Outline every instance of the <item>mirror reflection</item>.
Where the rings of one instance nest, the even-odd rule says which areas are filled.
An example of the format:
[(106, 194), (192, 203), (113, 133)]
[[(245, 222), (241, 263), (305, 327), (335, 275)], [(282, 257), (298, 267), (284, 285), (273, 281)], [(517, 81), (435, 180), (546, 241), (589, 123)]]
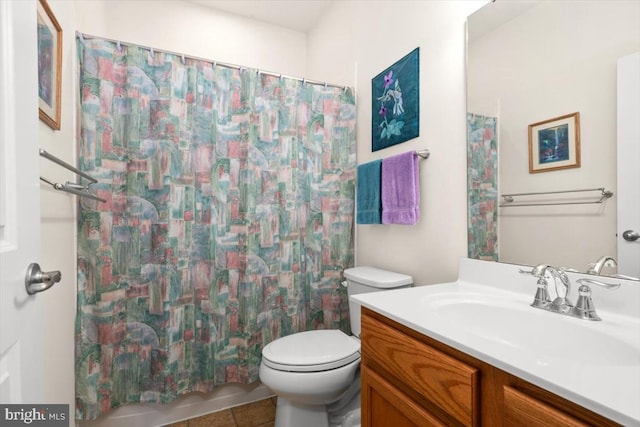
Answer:
[[(619, 200), (616, 193), (617, 148), (616, 143), (616, 70), (618, 58), (640, 51), (640, 3), (633, 1), (500, 1), (486, 5), (468, 18), (467, 75), (467, 106), (469, 182), (469, 257), (511, 263), (534, 265), (542, 262), (586, 272), (603, 256), (617, 257), (616, 219)], [(618, 273), (612, 261), (602, 266), (600, 273), (605, 275)], [(509, 202), (500, 196), (525, 194)], [(601, 197), (604, 192), (610, 193), (611, 197)], [(568, 123), (560, 118), (571, 117)], [(546, 161), (558, 163), (545, 166)]]

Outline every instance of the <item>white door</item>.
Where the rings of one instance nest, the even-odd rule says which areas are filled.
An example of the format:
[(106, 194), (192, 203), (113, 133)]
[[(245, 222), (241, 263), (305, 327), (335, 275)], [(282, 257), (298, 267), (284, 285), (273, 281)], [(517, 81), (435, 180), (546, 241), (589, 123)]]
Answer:
[(640, 277), (640, 238), (635, 238), (635, 233), (640, 235), (640, 87), (640, 52), (619, 59), (617, 75), (618, 82), (617, 97), (617, 145), (618, 149), (617, 158), (617, 178), (618, 206), (617, 229), (618, 273), (635, 277)]
[(25, 289), (25, 276), (28, 265), (37, 261), (40, 255), (39, 241), (40, 235), (38, 125), (36, 10), (36, 0), (0, 0), (0, 403), (14, 403), (35, 404), (42, 403), (43, 374), (42, 363), (40, 299), (38, 295), (29, 296)]

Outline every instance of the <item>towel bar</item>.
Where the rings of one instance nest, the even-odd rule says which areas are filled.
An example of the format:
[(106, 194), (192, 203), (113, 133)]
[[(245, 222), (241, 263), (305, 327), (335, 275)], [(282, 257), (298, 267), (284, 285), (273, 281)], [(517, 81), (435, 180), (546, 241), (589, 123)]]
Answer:
[[(88, 186), (68, 182), (65, 184), (55, 183), (45, 178), (40, 177), (40, 180), (52, 186), (56, 190), (62, 191), (74, 194), (81, 197), (85, 197), (102, 202), (106, 202), (106, 200), (99, 197), (90, 192)], [(81, 171), (75, 167), (56, 157), (41, 148), (39, 151), (40, 156), (45, 158), (57, 164), (90, 181), (89, 185), (99, 182), (97, 180), (84, 172)]]
[[(523, 193), (513, 194), (504, 194), (501, 196), (503, 199), (503, 203), (499, 204), (499, 207), (535, 206), (556, 205), (585, 204), (601, 204), (605, 200), (613, 196), (613, 192), (602, 187), (600, 188), (555, 191), (539, 192)], [(595, 191), (599, 191), (601, 192), (599, 200), (589, 201), (554, 201), (530, 203), (519, 203), (511, 204), (515, 201), (514, 197), (523, 196), (521, 197), (539, 195), (560, 194), (567, 193), (588, 192), (592, 192)]]
[(416, 154), (423, 159), (427, 159), (430, 155), (430, 151), (428, 149), (425, 149), (421, 150), (416, 150)]

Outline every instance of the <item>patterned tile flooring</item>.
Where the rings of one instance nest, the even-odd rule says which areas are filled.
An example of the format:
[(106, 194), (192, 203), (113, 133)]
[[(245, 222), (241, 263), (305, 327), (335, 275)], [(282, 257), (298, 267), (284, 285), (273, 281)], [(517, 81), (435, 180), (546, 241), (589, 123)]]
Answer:
[(276, 398), (272, 397), (267, 399), (211, 413), (203, 416), (172, 424), (164, 427), (273, 427), (275, 420)]

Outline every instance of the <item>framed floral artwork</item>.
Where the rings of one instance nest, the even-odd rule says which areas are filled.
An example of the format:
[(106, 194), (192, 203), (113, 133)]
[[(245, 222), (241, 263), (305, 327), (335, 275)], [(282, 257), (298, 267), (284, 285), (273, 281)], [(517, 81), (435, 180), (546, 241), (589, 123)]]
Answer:
[(419, 49), (418, 47), (372, 79), (372, 151), (383, 149), (419, 136)]
[(528, 125), (529, 141), (529, 173), (535, 173), (580, 167), (580, 136), (579, 113), (576, 112)]
[(62, 54), (62, 30), (46, 0), (39, 0), (37, 7), (37, 40), (38, 70), (39, 118), (53, 129), (59, 130), (61, 118), (61, 76)]

